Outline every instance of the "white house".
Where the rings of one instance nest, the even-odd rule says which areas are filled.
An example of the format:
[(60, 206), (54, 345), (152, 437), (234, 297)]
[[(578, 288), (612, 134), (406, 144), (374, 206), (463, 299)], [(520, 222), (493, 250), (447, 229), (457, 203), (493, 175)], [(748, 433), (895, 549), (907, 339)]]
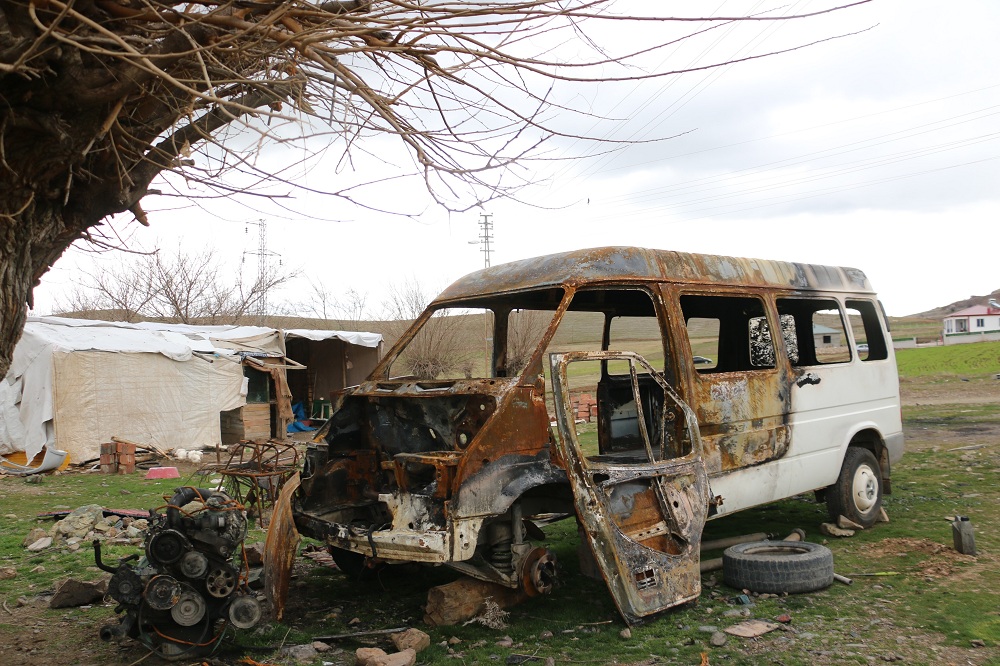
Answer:
[(943, 319), (943, 340), (945, 345), (976, 342), (1000, 340), (1000, 308), (989, 305), (976, 305), (951, 314)]

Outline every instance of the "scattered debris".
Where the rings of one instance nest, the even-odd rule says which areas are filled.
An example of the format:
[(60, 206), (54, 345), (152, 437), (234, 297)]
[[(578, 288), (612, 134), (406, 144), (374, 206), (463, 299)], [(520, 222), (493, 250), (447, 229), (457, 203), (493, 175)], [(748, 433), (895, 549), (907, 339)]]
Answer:
[(110, 577), (104, 577), (95, 581), (82, 581), (72, 578), (61, 581), (56, 585), (55, 593), (49, 601), (49, 607), (53, 609), (76, 607), (101, 601), (107, 593)]
[(835, 573), (834, 574), (834, 580), (843, 584), (848, 585), (853, 584), (853, 580), (845, 576)]
[(753, 619), (729, 627), (724, 630), (728, 634), (744, 638), (755, 638), (770, 632), (778, 628), (779, 624), (763, 620)]
[(152, 467), (147, 472), (144, 478), (148, 480), (153, 479), (158, 479), (179, 478), (179, 473), (177, 467)]

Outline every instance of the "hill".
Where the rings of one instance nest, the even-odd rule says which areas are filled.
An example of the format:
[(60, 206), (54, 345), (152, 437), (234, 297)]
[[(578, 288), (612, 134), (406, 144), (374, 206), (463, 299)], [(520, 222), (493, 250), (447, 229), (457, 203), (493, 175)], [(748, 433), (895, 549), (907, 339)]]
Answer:
[(906, 318), (929, 318), (940, 319), (948, 315), (961, 310), (978, 305), (987, 305), (990, 298), (1000, 300), (1000, 288), (988, 294), (981, 296), (977, 296), (973, 295), (966, 299), (961, 300), (923, 312), (907, 316)]

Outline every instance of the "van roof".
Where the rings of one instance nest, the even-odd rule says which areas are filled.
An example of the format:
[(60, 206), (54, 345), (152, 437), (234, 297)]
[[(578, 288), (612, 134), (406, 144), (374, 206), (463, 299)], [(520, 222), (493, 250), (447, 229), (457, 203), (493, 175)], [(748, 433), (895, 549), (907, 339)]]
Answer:
[(633, 247), (601, 247), (548, 255), (501, 264), (468, 274), (450, 285), (434, 302), (444, 302), (495, 294), (563, 285), (578, 286), (594, 283), (645, 281), (679, 282), (692, 284), (777, 287), (795, 290), (845, 292), (874, 294), (866, 275), (859, 269), (768, 260), (688, 253)]

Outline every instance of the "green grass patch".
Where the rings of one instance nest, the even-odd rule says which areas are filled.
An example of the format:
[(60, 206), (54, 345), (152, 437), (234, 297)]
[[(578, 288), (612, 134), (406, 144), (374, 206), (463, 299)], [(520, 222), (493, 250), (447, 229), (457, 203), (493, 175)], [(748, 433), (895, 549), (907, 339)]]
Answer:
[(900, 377), (904, 379), (957, 376), (980, 377), (1000, 372), (1000, 342), (982, 342), (978, 343), (896, 350), (895, 354)]

